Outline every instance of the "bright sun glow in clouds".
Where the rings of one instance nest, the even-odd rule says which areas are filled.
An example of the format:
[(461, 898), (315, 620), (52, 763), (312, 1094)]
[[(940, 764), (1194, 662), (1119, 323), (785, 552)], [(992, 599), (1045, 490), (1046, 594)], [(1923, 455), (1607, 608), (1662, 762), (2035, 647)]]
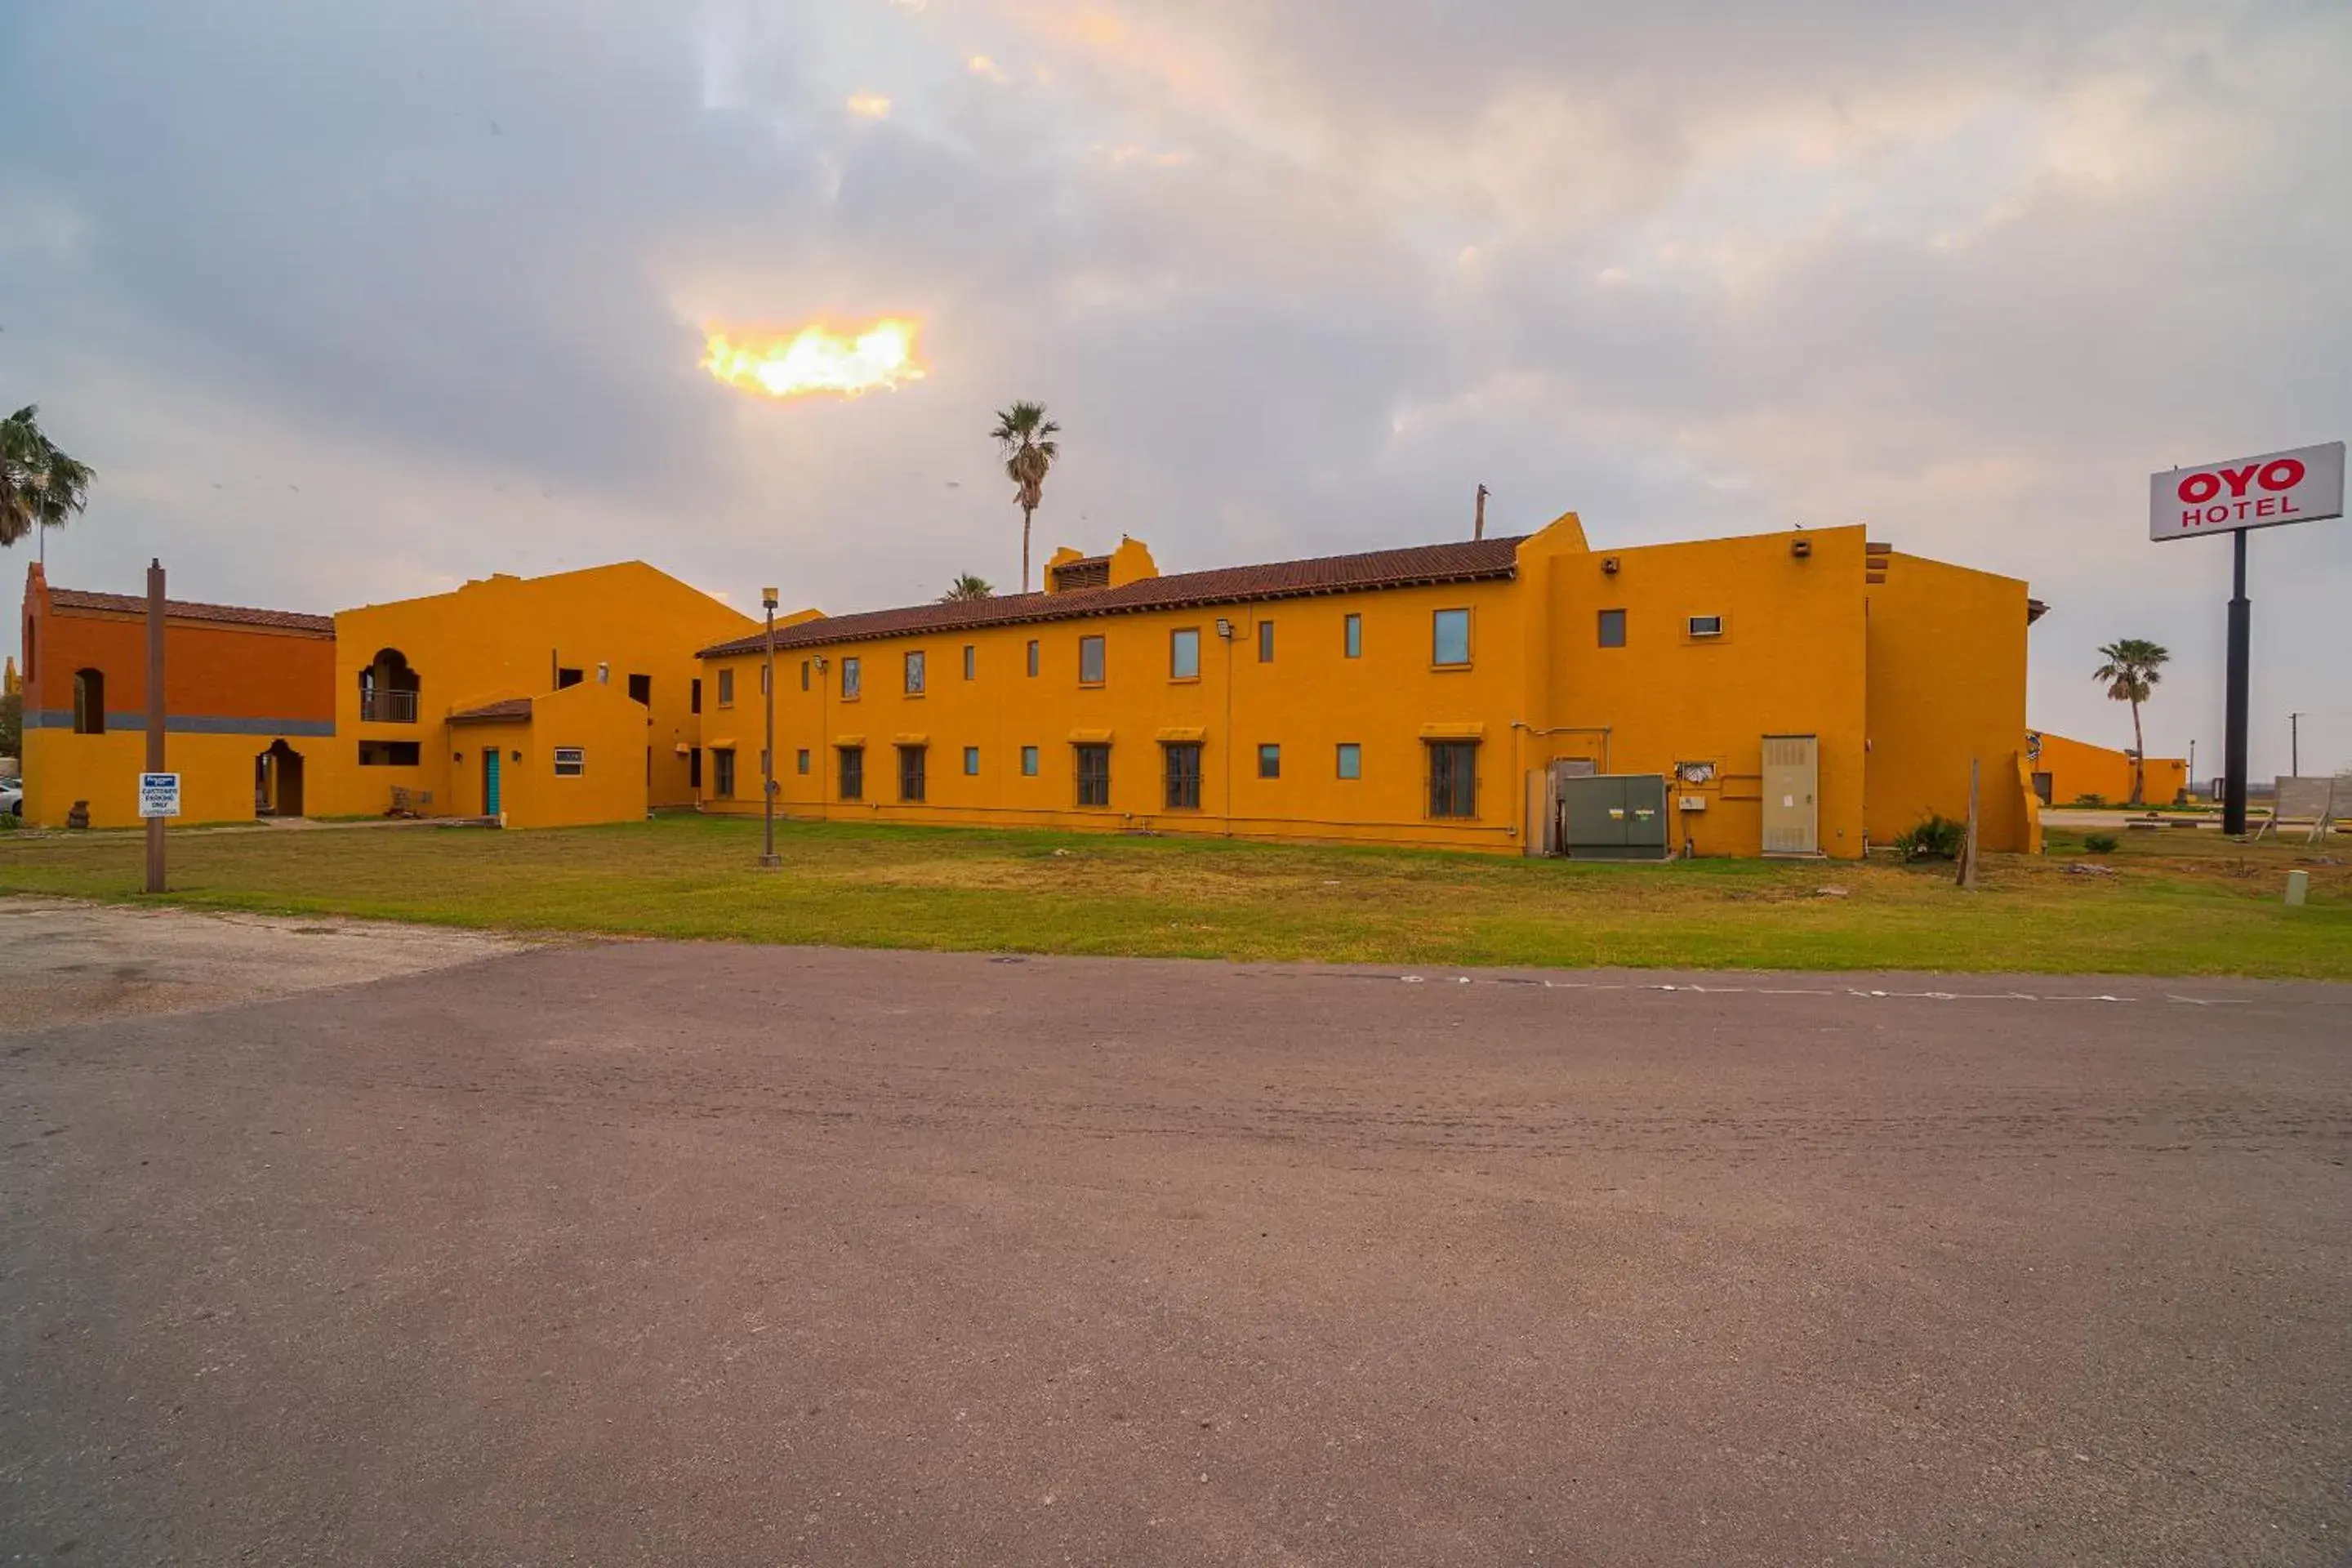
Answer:
[(747, 392), (777, 398), (824, 394), (852, 397), (875, 389), (895, 389), (927, 374), (917, 353), (920, 322), (908, 318), (887, 318), (840, 331), (820, 322), (785, 332), (709, 326), (701, 365), (721, 383)]

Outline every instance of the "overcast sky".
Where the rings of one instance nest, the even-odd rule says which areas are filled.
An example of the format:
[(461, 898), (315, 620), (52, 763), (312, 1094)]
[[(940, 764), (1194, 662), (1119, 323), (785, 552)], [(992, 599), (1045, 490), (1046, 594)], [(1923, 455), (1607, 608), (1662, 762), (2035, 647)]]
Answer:
[[(134, 591), (149, 554), (166, 559), (175, 595), (320, 611), (444, 588), (494, 570), (536, 573), (637, 555), (746, 606), (773, 579), (789, 603), (849, 610), (934, 596), (958, 570), (1017, 582), (1019, 518), (985, 435), (999, 405), (1042, 399), (1066, 431), (1038, 522), (1041, 550), (1145, 538), (1167, 571), (1464, 536), (1481, 480), (1496, 531), (1528, 531), (1572, 508), (1600, 545), (1862, 521), (1899, 548), (2025, 577), (2055, 608), (2033, 632), (2032, 716), (2049, 729), (2127, 744), (2128, 718), (2087, 679), (2101, 641), (2146, 636), (2174, 650), (2148, 742), (2218, 771), (2227, 544), (2146, 541), (2149, 470), (2352, 434), (2352, 5), (2209, 0), (1820, 0), (1796, 6), (1527, 0), (724, 0), (76, 1), (0, 8), (0, 404), (40, 403), (51, 436), (101, 471), (89, 514), (48, 543), (57, 581)], [(2352, 764), (2352, 526), (2339, 521), (2254, 535), (2254, 772), (2284, 771), (2288, 711), (2305, 710), (2304, 768)], [(928, 379), (851, 401), (758, 401), (698, 371), (704, 323), (919, 316)]]

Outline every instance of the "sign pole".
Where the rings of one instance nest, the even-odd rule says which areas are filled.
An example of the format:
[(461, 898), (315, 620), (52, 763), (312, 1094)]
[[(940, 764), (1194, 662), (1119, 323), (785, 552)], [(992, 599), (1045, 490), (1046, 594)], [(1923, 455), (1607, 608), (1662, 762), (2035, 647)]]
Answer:
[[(152, 558), (147, 575), (147, 628), (148, 648), (146, 739), (146, 772), (158, 775), (165, 770), (165, 573), (158, 558)], [(161, 816), (149, 816), (145, 824), (145, 891), (158, 895), (165, 890), (165, 820)]]
[(2243, 529), (2233, 532), (2233, 595), (2229, 604), (2228, 621), (2224, 758), (2225, 772), (2222, 829), (2225, 835), (2239, 836), (2246, 832), (2251, 605), (2246, 595), (2247, 535)]
[(2222, 831), (2234, 837), (2246, 832), (2251, 607), (2246, 593), (2247, 530), (2339, 518), (2344, 514), (2347, 444), (2341, 440), (2155, 473), (2150, 476), (2149, 538), (2158, 542), (2228, 531), (2233, 540), (2233, 593), (2228, 609)]

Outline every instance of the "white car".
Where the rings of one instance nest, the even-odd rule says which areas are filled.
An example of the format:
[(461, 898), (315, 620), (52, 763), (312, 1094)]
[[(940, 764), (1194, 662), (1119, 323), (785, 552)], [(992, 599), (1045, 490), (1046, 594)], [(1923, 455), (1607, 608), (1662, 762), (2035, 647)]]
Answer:
[(0, 780), (0, 814), (22, 816), (23, 786), (21, 779)]

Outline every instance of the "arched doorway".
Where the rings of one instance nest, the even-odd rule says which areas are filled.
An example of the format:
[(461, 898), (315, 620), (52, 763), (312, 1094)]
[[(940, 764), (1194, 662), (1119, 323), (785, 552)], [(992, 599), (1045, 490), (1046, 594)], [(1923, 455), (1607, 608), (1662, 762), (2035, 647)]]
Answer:
[(293, 817), (304, 815), (303, 758), (281, 738), (256, 758), (256, 816), (265, 817)]

